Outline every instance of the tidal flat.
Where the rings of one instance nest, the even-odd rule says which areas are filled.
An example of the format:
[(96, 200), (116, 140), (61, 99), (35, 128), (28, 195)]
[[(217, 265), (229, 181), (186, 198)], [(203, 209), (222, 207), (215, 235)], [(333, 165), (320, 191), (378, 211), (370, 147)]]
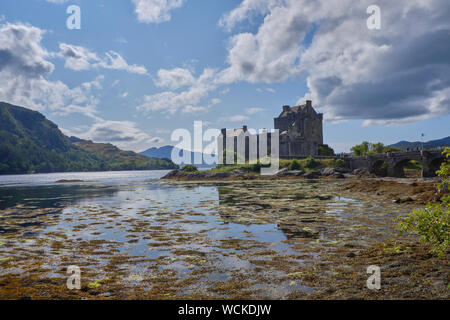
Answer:
[[(158, 180), (165, 172), (148, 174), (141, 172), (132, 177), (112, 179), (84, 176), (66, 178), (81, 182), (51, 183), (51, 178), (44, 184), (4, 185), (0, 187), (0, 299), (393, 299), (449, 299), (449, 256), (437, 257), (413, 235), (401, 234), (393, 228), (395, 218), (409, 213), (418, 203), (394, 201), (382, 194), (365, 190), (357, 191), (347, 186), (354, 181), (292, 179), (288, 180), (198, 181), (170, 181)], [(371, 264), (381, 267), (381, 290), (368, 290), (366, 283), (368, 278), (367, 269)], [(81, 290), (68, 290), (66, 283), (68, 278), (67, 269), (74, 264), (81, 269)]]

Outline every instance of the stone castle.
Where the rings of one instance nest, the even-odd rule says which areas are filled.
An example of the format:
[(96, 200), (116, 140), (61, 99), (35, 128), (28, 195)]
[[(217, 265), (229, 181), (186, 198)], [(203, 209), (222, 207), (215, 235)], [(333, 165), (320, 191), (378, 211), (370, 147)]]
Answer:
[(317, 156), (319, 145), (323, 144), (323, 128), (322, 124), (323, 120), (323, 114), (317, 113), (312, 106), (312, 102), (307, 99), (306, 104), (293, 107), (283, 106), (282, 112), (279, 117), (274, 119), (274, 128), (279, 130), (280, 134), (280, 156)]
[[(312, 102), (308, 99), (305, 104), (292, 107), (288, 106), (284, 106), (280, 115), (274, 119), (274, 128), (279, 130), (279, 154), (280, 158), (287, 158), (313, 156), (317, 156), (319, 145), (323, 145), (323, 114), (316, 112), (312, 106)], [(226, 150), (227, 140), (234, 139), (234, 152), (238, 152), (237, 143), (237, 139), (242, 135), (245, 139), (245, 158), (249, 160), (249, 143), (251, 139), (257, 146), (257, 158), (259, 158), (259, 134), (250, 134), (244, 124), (243, 128), (230, 130), (222, 129), (219, 139), (219, 150)], [(267, 148), (269, 154), (270, 152), (271, 132), (267, 132)]]

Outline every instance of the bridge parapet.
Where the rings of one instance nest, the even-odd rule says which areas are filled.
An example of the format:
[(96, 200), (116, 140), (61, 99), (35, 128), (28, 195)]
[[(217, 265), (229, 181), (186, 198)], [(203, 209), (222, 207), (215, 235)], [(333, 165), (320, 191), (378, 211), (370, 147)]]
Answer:
[(419, 151), (415, 150), (416, 151), (398, 152), (391, 152), (380, 154), (374, 154), (356, 157), (352, 157), (347, 160), (347, 163), (350, 169), (364, 169), (373, 173), (377, 171), (377, 168), (381, 166), (385, 163), (387, 167), (387, 175), (392, 176), (400, 177), (404, 176), (403, 166), (409, 161), (414, 160), (422, 164), (422, 177), (428, 177), (435, 176), (435, 171), (439, 169), (440, 163), (445, 160), (440, 150), (423, 150)]

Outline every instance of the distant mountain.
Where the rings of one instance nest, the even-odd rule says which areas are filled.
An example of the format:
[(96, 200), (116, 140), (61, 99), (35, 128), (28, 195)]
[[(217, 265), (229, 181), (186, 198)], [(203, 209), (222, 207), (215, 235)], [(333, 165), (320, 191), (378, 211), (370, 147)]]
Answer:
[(6, 103), (0, 102), (0, 174), (44, 173), (57, 172), (88, 171), (134, 170), (169, 169), (178, 167), (169, 160), (158, 159), (145, 157), (130, 151), (123, 151), (109, 144), (96, 144), (91, 141), (82, 140), (74, 137), (70, 138), (64, 135), (54, 123), (48, 120), (38, 112)]
[(109, 143), (95, 143), (90, 140), (85, 140), (74, 137), (70, 137), (71, 142), (76, 146), (87, 152), (93, 153), (107, 160), (111, 167), (114, 168), (118, 167), (118, 170), (137, 170), (151, 168), (148, 170), (155, 169), (173, 169), (177, 167), (170, 159), (163, 159), (155, 157), (150, 157), (130, 151), (124, 151)]
[[(156, 148), (158, 147), (153, 147), (147, 150), (140, 153), (141, 154), (150, 157), (151, 157), (157, 158), (164, 159), (162, 158), (171, 159), (172, 152), (175, 148), (176, 147), (168, 145), (162, 147)], [(194, 164), (195, 155), (197, 155), (197, 157), (202, 155), (202, 153), (196, 152), (191, 152), (191, 162), (189, 163), (175, 163), (181, 166), (188, 164)], [(208, 167), (212, 166), (207, 164), (203, 161), (200, 165), (196, 164), (196, 166), (201, 167)], [(184, 155), (185, 150), (180, 149), (176, 148), (177, 151), (178, 150), (180, 156)]]
[[(442, 147), (450, 146), (450, 136), (448, 137), (436, 140), (432, 140), (427, 142), (423, 142), (423, 148), (426, 149), (434, 149)], [(390, 145), (391, 147), (395, 147), (401, 149), (405, 151), (408, 149), (410, 150), (415, 149), (421, 149), (422, 147), (422, 142), (416, 141), (417, 142), (400, 141), (400, 142)]]

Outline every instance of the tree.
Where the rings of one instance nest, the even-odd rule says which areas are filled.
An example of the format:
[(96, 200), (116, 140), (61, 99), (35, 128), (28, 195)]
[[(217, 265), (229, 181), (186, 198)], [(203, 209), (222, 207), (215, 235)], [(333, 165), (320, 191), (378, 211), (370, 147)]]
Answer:
[(366, 155), (369, 151), (369, 147), (370, 143), (366, 141), (365, 141), (359, 145), (353, 146), (351, 149), (353, 155), (357, 156), (361, 156)]
[(334, 156), (335, 154), (333, 149), (327, 145), (326, 144), (322, 144), (318, 146), (318, 155), (321, 156)]
[(394, 147), (386, 146), (382, 143), (380, 142), (376, 143), (372, 143), (365, 141), (361, 143), (361, 144), (353, 146), (351, 149), (353, 155), (358, 156), (362, 156), (370, 154), (376, 154), (389, 152), (393, 152), (402, 151), (399, 149)]

